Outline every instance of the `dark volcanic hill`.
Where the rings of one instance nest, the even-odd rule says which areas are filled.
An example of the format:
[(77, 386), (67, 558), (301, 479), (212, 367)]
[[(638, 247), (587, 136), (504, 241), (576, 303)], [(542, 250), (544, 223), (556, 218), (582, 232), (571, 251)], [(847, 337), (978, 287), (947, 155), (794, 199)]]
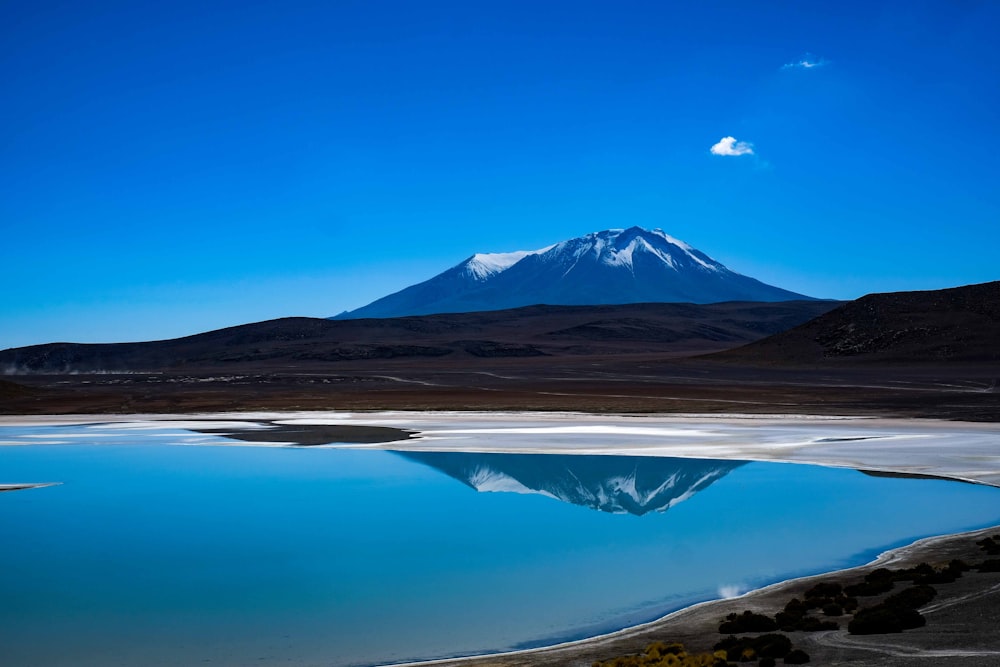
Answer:
[(713, 303), (731, 301), (759, 301), (770, 302), (809, 299), (805, 296), (766, 284), (735, 272), (698, 250), (662, 231), (633, 227), (593, 233), (534, 251), (477, 254), (433, 278), (377, 300), (359, 309), (339, 315), (334, 319), (379, 318), (438, 313), (454, 313), (508, 309), (536, 304), (577, 305), (643, 303)]
[(0, 371), (8, 374), (230, 370), (303, 370), (338, 362), (458, 359), (606, 354), (652, 353), (677, 356), (728, 349), (798, 325), (837, 306), (836, 302), (801, 301), (780, 303), (652, 304), (565, 307), (535, 306), (506, 311), (338, 321), (308, 318), (287, 318), (228, 328), (178, 339), (151, 342), (106, 344), (53, 343), (0, 351)]
[(740, 348), (713, 355), (709, 358), (730, 362), (768, 365), (867, 362), (905, 363), (960, 362), (996, 363), (1000, 360), (1000, 281), (940, 290), (872, 294), (842, 305), (811, 321)]

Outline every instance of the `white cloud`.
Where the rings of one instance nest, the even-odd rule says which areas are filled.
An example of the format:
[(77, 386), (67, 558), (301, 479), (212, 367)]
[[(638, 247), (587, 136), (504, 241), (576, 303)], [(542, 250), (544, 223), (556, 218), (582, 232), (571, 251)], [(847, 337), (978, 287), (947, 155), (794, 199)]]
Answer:
[(714, 155), (725, 156), (730, 156), (753, 155), (754, 153), (752, 144), (742, 141), (737, 141), (733, 136), (725, 136), (710, 148), (710, 152)]
[(806, 70), (825, 66), (828, 62), (821, 58), (817, 58), (807, 54), (806, 56), (797, 61), (785, 64), (781, 66), (781, 70), (794, 69)]

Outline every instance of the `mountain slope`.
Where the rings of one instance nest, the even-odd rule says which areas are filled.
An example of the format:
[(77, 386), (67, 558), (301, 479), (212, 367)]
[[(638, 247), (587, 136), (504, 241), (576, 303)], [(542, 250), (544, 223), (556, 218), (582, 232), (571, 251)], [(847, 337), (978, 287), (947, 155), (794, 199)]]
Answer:
[(873, 362), (926, 363), (947, 361), (954, 362), (1000, 362), (1000, 281), (940, 290), (871, 294), (843, 305), (811, 321), (740, 348), (712, 355), (712, 359), (739, 363), (790, 364)]
[(426, 281), (403, 289), (356, 310), (338, 315), (336, 319), (348, 319), (498, 310), (537, 304), (562, 305), (587, 305), (660, 302), (713, 303), (728, 301), (784, 301), (810, 298), (738, 274), (701, 252), (660, 231), (634, 227), (624, 230), (608, 230), (569, 240), (535, 251), (474, 255), (458, 265)]

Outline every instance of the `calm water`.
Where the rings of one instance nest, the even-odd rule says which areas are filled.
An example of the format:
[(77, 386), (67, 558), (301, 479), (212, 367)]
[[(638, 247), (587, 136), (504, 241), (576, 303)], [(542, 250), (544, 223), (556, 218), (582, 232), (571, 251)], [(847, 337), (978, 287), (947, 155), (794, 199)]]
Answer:
[[(678, 607), (793, 576), (862, 563), (880, 551), (920, 537), (1000, 523), (1000, 494), (996, 489), (944, 481), (876, 478), (854, 471), (795, 465), (661, 458), (388, 452), (338, 449), (171, 445), (191, 440), (188, 432), (115, 433), (77, 429), (70, 445), (0, 446), (0, 483), (60, 481), (59, 486), (0, 494), (0, 665), (337, 665), (368, 664), (508, 649), (585, 636), (648, 620)], [(54, 429), (0, 429), (0, 442), (47, 441)], [(224, 442), (207, 435), (200, 442)]]

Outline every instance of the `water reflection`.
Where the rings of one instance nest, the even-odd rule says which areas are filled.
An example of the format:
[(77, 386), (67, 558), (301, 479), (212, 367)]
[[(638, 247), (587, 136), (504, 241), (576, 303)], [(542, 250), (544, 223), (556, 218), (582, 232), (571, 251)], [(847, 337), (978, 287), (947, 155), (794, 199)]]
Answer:
[[(438, 452), (401, 452), (393, 452), (408, 460), (431, 467), (480, 492), (507, 492), (542, 495), (609, 513), (641, 516), (653, 512), (663, 512), (696, 494), (744, 463), (739, 461), (621, 456)], [(258, 421), (253, 428), (196, 428), (197, 432), (250, 442), (282, 442), (305, 446), (338, 443), (374, 443), (405, 439), (416, 434), (395, 428), (363, 426), (299, 424), (289, 425)]]
[(395, 452), (399, 456), (434, 468), (480, 492), (506, 492), (539, 494), (609, 513), (643, 515), (652, 512), (663, 512), (696, 494), (744, 463), (737, 461), (619, 456), (512, 454), (492, 453), (427, 452)]

